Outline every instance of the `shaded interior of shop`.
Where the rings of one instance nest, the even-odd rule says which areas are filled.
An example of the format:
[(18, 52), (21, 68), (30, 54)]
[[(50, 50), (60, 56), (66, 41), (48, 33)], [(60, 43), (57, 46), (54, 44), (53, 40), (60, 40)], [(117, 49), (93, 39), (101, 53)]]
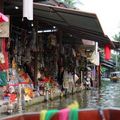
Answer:
[(115, 71), (116, 67), (116, 63), (112, 60), (106, 61), (102, 55), (101, 55), (100, 59), (101, 67), (101, 73), (103, 78), (110, 78), (110, 73), (114, 71)]
[[(64, 69), (74, 73), (75, 72), (79, 75), (81, 83), (84, 77), (89, 70), (88, 68), (97, 70), (95, 65), (91, 64), (87, 58), (95, 49), (95, 45), (83, 45), (82, 39), (86, 39), (92, 41), (98, 42), (100, 47), (104, 47), (105, 44), (111, 43), (108, 37), (104, 35), (104, 34), (97, 18), (96, 15), (87, 13), (69, 10), (64, 8), (60, 8), (34, 3), (34, 21), (28, 21), (26, 18), (22, 19), (22, 2), (16, 1), (13, 0), (13, 4), (12, 2), (4, 4), (4, 13), (10, 15), (10, 20), (11, 24), (10, 29), (10, 39), (8, 40), (10, 43), (8, 49), (10, 56), (10, 60), (11, 66), (14, 58), (19, 68), (24, 68), (31, 78), (37, 85), (37, 71), (44, 69), (47, 75), (49, 75), (56, 79), (61, 67), (64, 67)], [(15, 9), (16, 4), (20, 9)], [(99, 76), (95, 76), (94, 80), (95, 78)]]

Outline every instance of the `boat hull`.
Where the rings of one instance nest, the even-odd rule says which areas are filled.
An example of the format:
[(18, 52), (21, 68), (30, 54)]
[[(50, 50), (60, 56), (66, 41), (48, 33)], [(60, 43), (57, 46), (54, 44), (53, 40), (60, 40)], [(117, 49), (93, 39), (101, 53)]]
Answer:
[(120, 80), (120, 78), (116, 77), (111, 77), (110, 80), (114, 82), (116, 82)]
[[(78, 120), (120, 120), (120, 110), (114, 109), (107, 109), (102, 111), (104, 112), (101, 114), (102, 113), (98, 110), (79, 110), (78, 113)], [(40, 120), (40, 113), (24, 113), (26, 114), (21, 114), (8, 117), (1, 119), (2, 120)], [(59, 120), (59, 113), (56, 113), (56, 115), (55, 113), (51, 119), (52, 120)]]

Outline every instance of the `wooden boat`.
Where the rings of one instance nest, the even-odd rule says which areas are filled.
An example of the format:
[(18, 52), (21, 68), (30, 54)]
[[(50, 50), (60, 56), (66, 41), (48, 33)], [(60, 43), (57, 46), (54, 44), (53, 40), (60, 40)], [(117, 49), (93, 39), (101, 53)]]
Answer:
[(117, 72), (111, 72), (110, 75), (110, 80), (114, 82), (118, 82), (116, 81), (120, 80), (120, 71), (115, 71)]
[[(78, 120), (120, 120), (120, 109), (112, 109), (96, 110), (91, 109), (89, 110), (78, 110)], [(40, 120), (40, 113), (38, 112), (34, 113), (26, 113), (12, 116), (1, 119), (2, 120)], [(54, 114), (50, 120), (59, 120), (59, 113), (55, 113), (57, 114)]]

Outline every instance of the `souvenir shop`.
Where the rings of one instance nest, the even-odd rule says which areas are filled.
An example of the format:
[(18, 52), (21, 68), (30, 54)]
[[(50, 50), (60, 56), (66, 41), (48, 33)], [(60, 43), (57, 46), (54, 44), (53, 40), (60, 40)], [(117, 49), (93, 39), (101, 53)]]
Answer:
[[(94, 14), (90, 14), (78, 11), (60, 8), (52, 6), (48, 6), (40, 4), (34, 4), (34, 17), (35, 15), (34, 21), (30, 21), (25, 18), (23, 20), (22, 18), (21, 12), (19, 16), (12, 14), (13, 10), (11, 8), (10, 27), (10, 37), (4, 41), (7, 42), (6, 47), (2, 47), (6, 51), (4, 57), (7, 53), (9, 57), (6, 57), (7, 61), (8, 74), (7, 83), (9, 83), (9, 86), (17, 86), (21, 83), (26, 92), (25, 94), (27, 98), (25, 99), (30, 99), (37, 95), (43, 95), (46, 90), (50, 93), (57, 91), (67, 90), (68, 92), (72, 91), (75, 86), (80, 84), (85, 84), (85, 80), (89, 77), (89, 84), (91, 77), (94, 81), (99, 71), (95, 63), (91, 62), (89, 58), (93, 55), (95, 60), (96, 53), (95, 50), (95, 44), (89, 47), (89, 44), (87, 47), (90, 49), (83, 48), (84, 45), (82, 40), (84, 39), (89, 40), (88, 44), (92, 40), (96, 42), (102, 43), (105, 39), (109, 42), (108, 38), (104, 36), (100, 25), (95, 22), (99, 20), (97, 18)], [(18, 13), (21, 11), (16, 11), (16, 15)], [(13, 90), (13, 94), (17, 90)], [(40, 91), (36, 93), (33, 91)], [(94, 55), (91, 53), (95, 53)], [(13, 2), (15, 5), (14, 1)], [(13, 87), (16, 88), (18, 87)]]
[[(68, 36), (68, 35), (64, 35), (63, 34), (62, 39), (60, 34), (57, 30), (50, 32), (42, 32), (42, 33), (35, 36), (34, 30), (32, 33), (27, 33), (29, 32), (24, 29), (15, 27), (13, 27), (11, 33), (11, 37), (5, 41), (7, 42), (6, 46), (6, 52), (8, 55), (8, 57), (4, 57), (7, 59), (7, 64), (8, 66), (4, 65), (7, 67), (8, 73), (8, 78), (6, 78), (6, 85), (7, 83), (5, 90), (6, 94), (11, 92), (17, 95), (16, 90), (18, 93), (19, 89), (19, 84), (22, 84), (22, 88), (24, 88), (25, 94), (25, 101), (30, 100), (36, 96), (45, 95), (47, 90), (48, 91), (50, 92), (48, 93), (53, 95), (56, 91), (58, 92), (66, 90), (67, 92), (71, 92), (76, 85), (81, 85), (84, 81), (86, 74), (87, 60), (85, 56), (82, 56), (80, 50), (77, 49), (76, 43), (72, 44), (70, 42), (66, 42), (69, 37)], [(70, 40), (75, 40), (75, 37)], [(9, 89), (7, 88), (9, 85)]]

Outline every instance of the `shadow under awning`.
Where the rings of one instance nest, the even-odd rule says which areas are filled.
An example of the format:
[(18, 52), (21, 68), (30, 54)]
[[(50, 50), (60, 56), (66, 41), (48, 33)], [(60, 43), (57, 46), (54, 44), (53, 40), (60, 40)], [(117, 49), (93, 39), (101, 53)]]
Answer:
[(39, 19), (48, 22), (55, 24), (53, 25), (57, 25), (61, 26), (62, 30), (72, 34), (74, 36), (75, 36), (80, 39), (87, 39), (89, 40), (98, 42), (100, 47), (104, 47), (105, 44), (110, 44), (112, 48), (114, 47), (113, 43), (112, 43), (108, 37), (109, 36), (104, 35), (104, 33), (102, 29), (99, 21), (96, 15), (97, 14), (86, 13), (88, 12), (82, 12), (78, 10), (67, 8), (60, 7), (56, 6), (47, 5), (38, 3), (34, 3), (34, 12), (35, 16), (39, 17)]
[[(79, 10), (68, 8), (43, 4), (42, 4), (39, 2), (34, 2), (34, 11), (33, 9), (34, 14), (34, 18), (39, 20), (44, 21), (57, 26), (63, 30), (64, 32), (72, 34), (75, 38), (78, 38), (78, 41), (82, 39), (87, 39), (89, 40), (98, 42), (98, 43), (100, 47), (104, 47), (104, 45), (109, 44), (111, 45), (111, 48), (113, 48), (115, 47), (111, 40), (110, 40), (108, 36), (105, 35), (103, 31), (99, 21), (96, 15), (96, 14), (84, 12)], [(16, 5), (21, 7), (22, 10), (22, 2), (21, 2), (17, 0), (12, 0), (11, 3), (11, 5)]]

